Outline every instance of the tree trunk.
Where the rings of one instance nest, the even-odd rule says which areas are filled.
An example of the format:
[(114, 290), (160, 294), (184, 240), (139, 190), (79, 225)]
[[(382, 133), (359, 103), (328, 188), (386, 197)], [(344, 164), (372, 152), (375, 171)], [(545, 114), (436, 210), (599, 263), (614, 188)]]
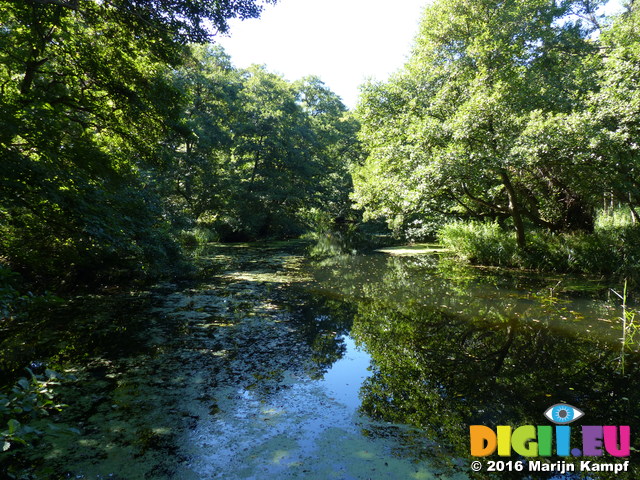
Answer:
[(260, 157), (257, 151), (255, 151), (254, 154), (254, 163), (249, 183), (249, 191), (253, 192), (255, 178), (257, 173)]
[(25, 96), (30, 92), (33, 82), (38, 71), (40, 67), (46, 63), (48, 59), (44, 58), (39, 60), (30, 60), (26, 62), (25, 74), (21, 83), (20, 90), (21, 95)]
[(526, 239), (521, 210), (518, 203), (515, 190), (505, 169), (500, 171), (500, 176), (507, 193), (509, 201), (509, 211), (513, 220), (516, 233), (516, 238), (518, 247), (524, 249), (526, 246)]

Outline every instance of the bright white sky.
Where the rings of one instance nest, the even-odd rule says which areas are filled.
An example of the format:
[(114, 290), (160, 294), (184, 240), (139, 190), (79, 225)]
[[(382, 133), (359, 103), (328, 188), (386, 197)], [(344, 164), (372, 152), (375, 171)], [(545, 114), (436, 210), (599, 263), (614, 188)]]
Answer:
[[(224, 47), (235, 66), (242, 68), (255, 64), (265, 64), (270, 71), (282, 74), (289, 80), (293, 81), (308, 75), (318, 75), (328, 87), (339, 95), (347, 107), (352, 108), (356, 105), (360, 86), (368, 77), (384, 80), (403, 65), (408, 57), (424, 7), (431, 0), (312, 0), (279, 0), (278, 4), (266, 6), (260, 19), (230, 22), (231, 37), (218, 37), (216, 42)], [(618, 8), (622, 0), (611, 0)]]
[(282, 74), (289, 80), (293, 81), (308, 75), (317, 75), (332, 90), (342, 97), (343, 102), (350, 108), (355, 106), (360, 86), (368, 76), (383, 80), (404, 64), (417, 31), (423, 8), (428, 0), (314, 0), (280, 0), (275, 6), (267, 5), (259, 19), (231, 22), (231, 37), (217, 37), (216, 42), (224, 47), (236, 67), (245, 68), (252, 64), (265, 64), (270, 71)]

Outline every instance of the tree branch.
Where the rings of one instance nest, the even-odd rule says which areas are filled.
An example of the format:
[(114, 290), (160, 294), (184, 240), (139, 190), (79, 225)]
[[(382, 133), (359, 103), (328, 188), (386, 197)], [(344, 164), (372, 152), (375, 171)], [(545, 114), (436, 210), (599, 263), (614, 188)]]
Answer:
[(507, 210), (494, 204), (488, 202), (480, 198), (474, 196), (469, 190), (466, 184), (462, 183), (462, 187), (464, 194), (468, 197), (473, 201), (482, 205), (494, 211), (506, 214)]
[(79, 0), (30, 0), (34, 3), (45, 5), (54, 5), (63, 7), (68, 8), (74, 10), (78, 10), (79, 4)]

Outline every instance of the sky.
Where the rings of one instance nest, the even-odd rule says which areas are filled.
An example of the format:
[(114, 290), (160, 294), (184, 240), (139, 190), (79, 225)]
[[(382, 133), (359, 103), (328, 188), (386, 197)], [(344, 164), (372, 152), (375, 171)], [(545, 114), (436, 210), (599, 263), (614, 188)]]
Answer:
[(332, 90), (340, 96), (347, 107), (352, 108), (356, 104), (360, 86), (369, 76), (383, 81), (406, 62), (417, 29), (426, 0), (308, 0), (280, 0), (275, 6), (267, 4), (259, 20), (231, 21), (231, 37), (216, 37), (216, 42), (224, 47), (236, 67), (244, 68), (254, 64), (265, 64), (269, 71), (279, 73), (289, 80), (293, 81), (308, 75), (317, 75)]
[[(360, 85), (368, 78), (386, 80), (390, 74), (400, 69), (409, 56), (423, 10), (430, 0), (312, 0), (281, 0), (275, 5), (267, 5), (259, 19), (230, 22), (230, 37), (220, 36), (214, 41), (224, 47), (236, 67), (245, 68), (253, 64), (265, 64), (269, 71), (281, 74), (291, 82), (309, 75), (316, 75), (332, 90), (340, 96), (347, 107), (352, 108), (356, 106)], [(621, 0), (611, 0), (608, 12), (619, 9)]]

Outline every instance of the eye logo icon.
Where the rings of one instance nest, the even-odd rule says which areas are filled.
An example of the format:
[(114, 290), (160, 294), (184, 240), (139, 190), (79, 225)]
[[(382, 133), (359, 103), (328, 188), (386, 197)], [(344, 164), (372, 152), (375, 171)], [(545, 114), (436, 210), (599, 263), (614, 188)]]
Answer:
[(580, 409), (567, 404), (555, 404), (547, 409), (544, 413), (545, 417), (554, 423), (561, 425), (568, 424), (585, 415)]

